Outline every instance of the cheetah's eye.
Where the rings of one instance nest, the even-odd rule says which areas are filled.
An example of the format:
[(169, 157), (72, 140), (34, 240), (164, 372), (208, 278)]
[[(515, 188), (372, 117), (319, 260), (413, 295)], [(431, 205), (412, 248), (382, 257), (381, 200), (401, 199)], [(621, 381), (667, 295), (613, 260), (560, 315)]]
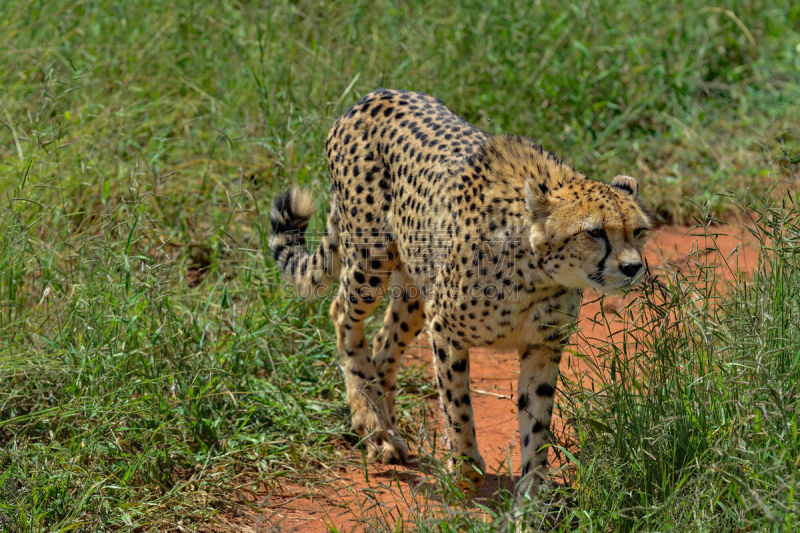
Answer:
[(634, 230), (633, 234), (634, 238), (637, 238), (645, 236), (647, 234), (648, 228), (642, 227)]
[(585, 232), (591, 237), (595, 239), (602, 240), (606, 240), (607, 236), (606, 231), (602, 228), (596, 228), (598, 229), (588, 230)]

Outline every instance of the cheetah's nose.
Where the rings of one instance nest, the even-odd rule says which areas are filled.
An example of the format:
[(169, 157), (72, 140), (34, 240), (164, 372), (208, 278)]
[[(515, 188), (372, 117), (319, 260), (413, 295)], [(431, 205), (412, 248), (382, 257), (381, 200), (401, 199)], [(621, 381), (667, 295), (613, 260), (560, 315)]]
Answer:
[(622, 263), (620, 266), (620, 270), (626, 277), (632, 278), (637, 275), (643, 266), (641, 262), (629, 262), (627, 263)]

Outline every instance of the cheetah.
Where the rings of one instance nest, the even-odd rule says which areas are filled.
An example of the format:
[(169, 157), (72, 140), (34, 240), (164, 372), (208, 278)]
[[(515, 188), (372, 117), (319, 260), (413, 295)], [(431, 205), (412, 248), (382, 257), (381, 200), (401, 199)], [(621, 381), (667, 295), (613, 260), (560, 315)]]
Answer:
[[(325, 141), (331, 184), (326, 228), (314, 252), (309, 254), (304, 233), (314, 207), (311, 194), (295, 188), (276, 196), (271, 212), (270, 250), (281, 275), (304, 297), (321, 296), (339, 278), (339, 289), (330, 307), (354, 430), (363, 438), (374, 461), (405, 462), (409, 449), (397, 430), (394, 407), (397, 371), (403, 352), (424, 328), (431, 345), (449, 451), (449, 465), (466, 491), (478, 488), (486, 468), (476, 441), (469, 382), (469, 348), (479, 346), (518, 352), (520, 367), (517, 396), (522, 474), (518, 487), (531, 490), (545, 477), (552, 410), (562, 352), (577, 317), (585, 287), (607, 294), (626, 292), (641, 279), (643, 271), (642, 251), (651, 222), (640, 204), (636, 179), (619, 175), (608, 184), (590, 180), (526, 137), (485, 134), (447, 108), (440, 100), (419, 92), (379, 89), (366, 95), (336, 120)], [(390, 300), (370, 355), (364, 328), (365, 319), (388, 292)]]

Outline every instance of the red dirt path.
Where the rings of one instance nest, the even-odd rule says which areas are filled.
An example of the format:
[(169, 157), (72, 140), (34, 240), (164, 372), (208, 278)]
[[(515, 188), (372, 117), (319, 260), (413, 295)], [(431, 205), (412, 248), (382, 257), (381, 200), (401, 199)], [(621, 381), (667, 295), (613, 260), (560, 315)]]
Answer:
[[(264, 511), (259, 514), (251, 509), (242, 508), (242, 513), (228, 521), (229, 525), (243, 531), (292, 531), (316, 533), (330, 531), (329, 524), (341, 531), (359, 531), (363, 528), (357, 517), (377, 518), (384, 524), (393, 524), (412, 507), (431, 504), (425, 497), (414, 498), (433, 480), (415, 464), (405, 467), (393, 467), (376, 464), (367, 465), (365, 472), (360, 453), (356, 450), (349, 452), (353, 464), (320, 474), (319, 483), (309, 488), (296, 484), (282, 486), (251, 503)], [(478, 498), (490, 498), (499, 485), (509, 486), (512, 481), (507, 474), (509, 459), (513, 474), (518, 477), (520, 470), (516, 410), (514, 399), (518, 370), (517, 353), (494, 353), (484, 349), (475, 349), (471, 351), (470, 370), (478, 442), (490, 474), (480, 491)], [(736, 271), (751, 273), (758, 258), (758, 245), (747, 230), (737, 225), (712, 227), (709, 233), (718, 234), (715, 239), (703, 235), (703, 230), (677, 226), (663, 227), (655, 231), (647, 246), (645, 255), (653, 274), (664, 276), (692, 261), (715, 264), (720, 277), (732, 278)], [(583, 338), (608, 338), (608, 331), (591, 320), (601, 310), (595, 294), (587, 291), (579, 325)], [(584, 382), (603, 378), (592, 374), (586, 366), (583, 358), (568, 354), (562, 361), (561, 372), (573, 379), (580, 379)], [(432, 374), (430, 351), (422, 338), (404, 359), (405, 366), (422, 365)], [(604, 309), (611, 314), (626, 302), (620, 296), (603, 300)], [(422, 432), (437, 432), (437, 407), (432, 402), (430, 422)], [(579, 341), (567, 350), (584, 354), (592, 348)], [(555, 407), (554, 428), (557, 433), (564, 426)], [(722, 254), (706, 252), (712, 248), (718, 248)], [(419, 452), (412, 443), (412, 453)]]

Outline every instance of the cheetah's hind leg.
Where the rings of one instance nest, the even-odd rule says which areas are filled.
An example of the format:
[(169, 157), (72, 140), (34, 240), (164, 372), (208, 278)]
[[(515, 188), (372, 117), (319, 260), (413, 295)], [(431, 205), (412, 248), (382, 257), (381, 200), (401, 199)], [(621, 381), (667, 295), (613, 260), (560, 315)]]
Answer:
[(373, 360), (382, 390), (386, 398), (388, 412), (393, 429), (396, 423), (395, 415), (396, 377), (401, 359), (406, 349), (420, 332), (424, 322), (424, 315), (420, 292), (401, 265), (395, 270), (389, 292), (390, 301), (385, 313), (382, 327), (374, 339), (373, 348)]
[(378, 375), (369, 353), (364, 330), (364, 320), (376, 307), (383, 290), (388, 283), (390, 272), (371, 274), (373, 283), (365, 283), (364, 275), (354, 268), (343, 269), (339, 292), (331, 307), (331, 314), (337, 334), (337, 345), (343, 369), (348, 401), (351, 411), (351, 424), (353, 429), (363, 440), (367, 447), (368, 460), (389, 463), (405, 463), (408, 457), (408, 447), (396, 431), (387, 407), (386, 396), (380, 385)]

